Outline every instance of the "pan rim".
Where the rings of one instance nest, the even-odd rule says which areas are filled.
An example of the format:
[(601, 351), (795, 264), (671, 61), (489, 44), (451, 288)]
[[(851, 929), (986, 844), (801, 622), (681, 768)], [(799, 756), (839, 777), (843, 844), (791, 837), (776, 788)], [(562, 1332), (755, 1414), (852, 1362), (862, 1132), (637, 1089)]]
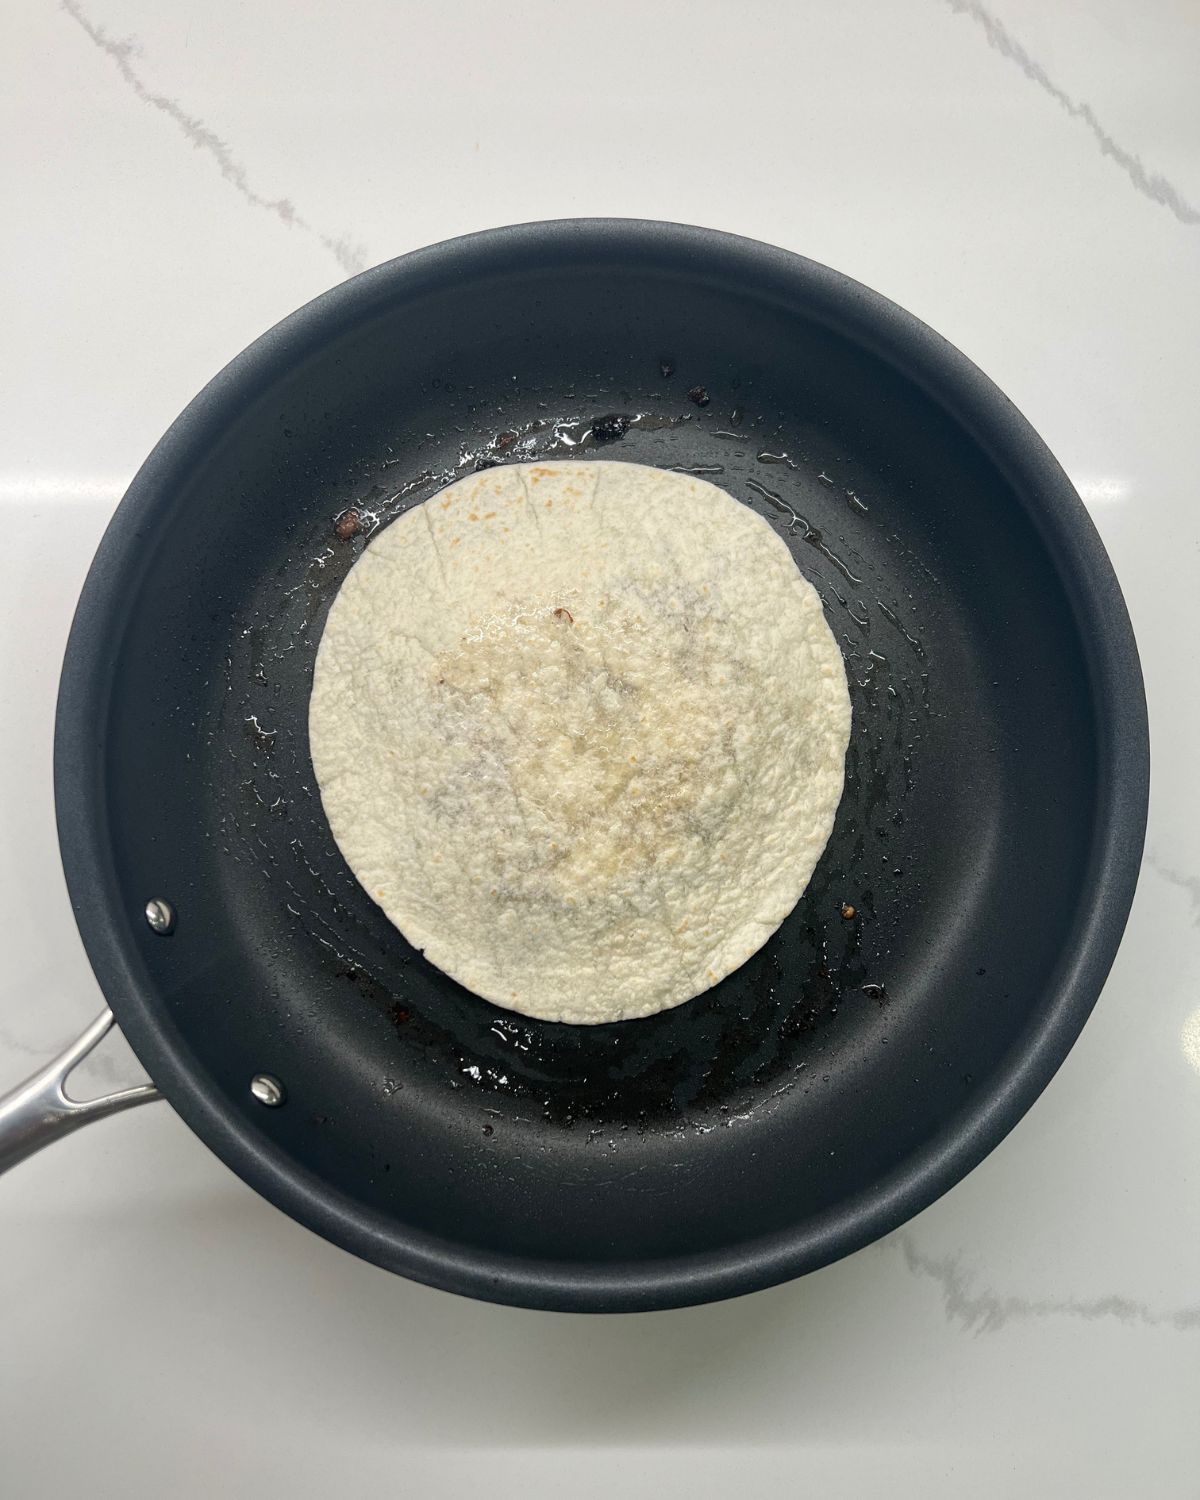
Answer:
[[(486, 1300), (541, 1309), (623, 1311), (685, 1306), (755, 1291), (821, 1267), (887, 1234), (939, 1197), (977, 1165), (1021, 1119), (1061, 1065), (1096, 1003), (1120, 943), (1136, 887), (1146, 823), (1150, 767), (1147, 711), (1136, 641), (1115, 571), (1083, 503), (1042, 439), (986, 375), (948, 341), (879, 293), (800, 255), (723, 231), (637, 219), (586, 218), (544, 221), (489, 229), (416, 250), (363, 273), (316, 298), (265, 333), (217, 374), (179, 415), (138, 471), (104, 534), (79, 598), (61, 673), (55, 731), (54, 784), (60, 848), (72, 907), (91, 965), (124, 1033), (154, 1081), (192, 1130), (251, 1187), (315, 1232), (366, 1259), (415, 1280)], [(764, 1239), (670, 1260), (592, 1265), (509, 1257), (433, 1238), (359, 1206), (274, 1148), (206, 1089), (134, 949), (112, 917), (116, 885), (108, 849), (101, 748), (113, 652), (128, 598), (135, 540), (188, 457), (218, 432), (245, 392), (277, 377), (305, 353), (394, 298), (549, 255), (567, 260), (605, 257), (697, 276), (720, 269), (800, 301), (914, 379), (988, 455), (1038, 526), (1075, 615), (1102, 734), (1089, 880), (1096, 897), (1070, 934), (1038, 1019), (994, 1078), (954, 1123), (870, 1189), (805, 1224)]]

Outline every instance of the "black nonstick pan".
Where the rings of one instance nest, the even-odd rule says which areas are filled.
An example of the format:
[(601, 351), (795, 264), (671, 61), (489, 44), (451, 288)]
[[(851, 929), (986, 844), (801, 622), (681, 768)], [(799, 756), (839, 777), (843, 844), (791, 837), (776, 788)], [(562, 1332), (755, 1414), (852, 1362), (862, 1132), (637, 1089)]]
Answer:
[[(967, 359), (898, 307), (828, 269), (764, 245), (701, 229), (634, 221), (580, 220), (493, 230), (411, 254), (338, 287), (270, 331), (217, 377), (172, 426), (133, 482), (100, 547), (77, 610), (60, 685), (55, 773), (62, 856), (78, 923), (105, 997), (157, 1087), (212, 1150), (269, 1200), (332, 1241), (403, 1275), (478, 1297), (544, 1308), (626, 1310), (687, 1304), (749, 1291), (820, 1266), (888, 1231), (950, 1187), (1010, 1130), (1062, 1061), (1102, 988), (1132, 899), (1145, 825), (1149, 746), (1138, 658), (1123, 601), (1104, 550), (1068, 480), (1024, 419)], [(374, 529), (476, 465), (566, 454), (676, 467), (709, 476), (776, 526), (819, 591), (849, 667), (855, 716), (845, 795), (828, 850), (794, 914), (756, 957), (705, 996), (655, 1018), (590, 1029), (532, 1022), (493, 1007), (450, 981), (404, 942), (349, 874), (329, 834), (311, 771), (305, 719), (314, 657), (328, 603)], [(85, 1117), (61, 1096), (62, 1062), (0, 1106), (0, 1157), (12, 1161)]]

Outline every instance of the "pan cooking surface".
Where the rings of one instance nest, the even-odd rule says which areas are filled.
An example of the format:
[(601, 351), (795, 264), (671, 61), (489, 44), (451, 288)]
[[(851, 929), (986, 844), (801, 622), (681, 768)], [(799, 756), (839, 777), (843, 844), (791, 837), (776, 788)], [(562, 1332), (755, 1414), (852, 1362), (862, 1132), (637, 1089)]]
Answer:
[[(287, 601), (282, 607), (269, 587), (230, 661), (226, 695), (208, 733), (239, 762), (241, 799), (224, 822), (229, 855), (277, 886), (279, 902), (308, 941), (323, 949), (329, 971), (374, 1001), (391, 1020), (404, 1061), (415, 1050), (438, 1081), (450, 1080), (480, 1097), (487, 1134), (534, 1111), (568, 1130), (578, 1122), (593, 1142), (630, 1127), (711, 1131), (713, 1111), (739, 1118), (793, 1088), (813, 1059), (798, 1039), (845, 1003), (865, 1012), (888, 993), (867, 967), (886, 968), (886, 950), (862, 938), (880, 925), (880, 904), (893, 920), (910, 844), (903, 807), (913, 787), (913, 761), (930, 708), (927, 650), (887, 603), (858, 597), (878, 591), (848, 526), (828, 538), (798, 510), (805, 487), (758, 470), (780, 464), (799, 474), (805, 459), (779, 448), (779, 432), (735, 404), (730, 413), (682, 410), (679, 380), (652, 391), (653, 412), (607, 412), (594, 418), (527, 416), (552, 402), (510, 400), (499, 414), (508, 424), (483, 444), (454, 443), (462, 423), (449, 428), (451, 450), (423, 435), (412, 460), (397, 455), (380, 464), (382, 483), (353, 486), (337, 516), (315, 516), (316, 531), (274, 584)], [(330, 600), (374, 531), (464, 473), (507, 454), (513, 461), (601, 451), (606, 459), (631, 456), (734, 483), (795, 547), (839, 632), (857, 694), (860, 726), (842, 810), (844, 849), (835, 866), (828, 859), (778, 949), (756, 956), (732, 990), (703, 996), (675, 1026), (667, 1018), (595, 1029), (536, 1022), (476, 1000), (419, 957), (376, 912), (333, 849), (312, 778), (305, 723), (312, 665)], [(867, 503), (842, 485), (839, 498), (851, 514), (869, 515)], [(582, 396), (596, 407), (629, 393), (599, 389)], [(809, 478), (829, 488), (837, 482), (819, 466)]]
[[(1058, 548), (1030, 482), (929, 388), (922, 361), (959, 359), (901, 314), (809, 263), (700, 231), (549, 227), (478, 237), (375, 272), (270, 336), (191, 408), (139, 478), (99, 562), (74, 633), (102, 631), (74, 741), (60, 722), (58, 793), (69, 876), (73, 857), (62, 783), (101, 786), (99, 822), (77, 838), (106, 848), (105, 940), (89, 945), (122, 954), (118, 1018), (178, 1108), (254, 1184), (333, 1238), (398, 1269), (465, 1290), (540, 1305), (653, 1306), (762, 1285), (863, 1241), (940, 1191), (926, 1164), (957, 1137), (975, 1160), (1006, 1127), (979, 1122), (1008, 1093), (1067, 978), (1097, 894), (1098, 820), (1109, 815), (1112, 720), (1074, 562)], [(373, 530), (475, 466), (571, 454), (676, 467), (707, 476), (772, 522), (818, 589), (846, 657), (855, 717), (844, 794), (831, 841), (802, 902), (758, 955), (705, 996), (651, 1019), (580, 1029), (515, 1017), (462, 990), (413, 951), (351, 877), (328, 833), (308, 756), (306, 718), (313, 660), (328, 605)], [(1058, 1054), (1021, 1085), (1031, 1098), (1081, 1023), (1111, 957), (1093, 947), (1094, 983), (1065, 1019)], [(1066, 483), (1018, 417), (960, 360), (1044, 469), (1047, 488)], [(137, 917), (152, 893), (176, 904), (177, 933), (157, 940)], [(267, 1112), (247, 1092), (258, 1070), (285, 1080), (288, 1104)], [(1115, 593), (1081, 509), (1070, 518)]]

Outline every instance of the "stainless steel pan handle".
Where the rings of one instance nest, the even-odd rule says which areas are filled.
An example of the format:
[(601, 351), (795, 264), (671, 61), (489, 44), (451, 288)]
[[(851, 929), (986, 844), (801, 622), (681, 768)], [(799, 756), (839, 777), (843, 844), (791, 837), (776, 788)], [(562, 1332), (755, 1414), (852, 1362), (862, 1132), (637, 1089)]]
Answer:
[(115, 1021), (107, 1007), (79, 1038), (50, 1063), (0, 1099), (0, 1173), (89, 1122), (162, 1096), (151, 1083), (85, 1101), (73, 1100), (64, 1090), (69, 1073), (105, 1036)]

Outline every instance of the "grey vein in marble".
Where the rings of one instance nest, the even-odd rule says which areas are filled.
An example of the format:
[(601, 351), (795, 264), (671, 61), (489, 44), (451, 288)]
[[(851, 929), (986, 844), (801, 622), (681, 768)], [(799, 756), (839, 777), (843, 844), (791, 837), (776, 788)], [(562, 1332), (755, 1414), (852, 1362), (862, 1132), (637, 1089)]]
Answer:
[(270, 212), (287, 226), (314, 236), (333, 256), (341, 268), (351, 275), (365, 268), (365, 250), (345, 236), (335, 237), (323, 232), (299, 215), (290, 199), (265, 197), (252, 186), (245, 168), (237, 161), (228, 145), (198, 117), (188, 114), (176, 101), (147, 87), (130, 60), (139, 54), (138, 44), (132, 39), (121, 40), (111, 36), (101, 24), (92, 20), (75, 0), (61, 0), (62, 9), (79, 25), (98, 49), (113, 60), (125, 82), (139, 99), (168, 117), (197, 150), (207, 153), (215, 161), (222, 176), (252, 206)]
[(976, 0), (945, 0), (953, 12), (969, 16), (983, 28), (990, 46), (1017, 65), (1027, 78), (1036, 84), (1072, 117), (1083, 122), (1098, 142), (1102, 153), (1116, 162), (1139, 192), (1154, 202), (1170, 210), (1180, 222), (1189, 225), (1200, 224), (1200, 210), (1188, 202), (1166, 178), (1147, 169), (1138, 156), (1119, 145), (1103, 127), (1089, 104), (1075, 101), (1051, 79), (1042, 66), (1034, 60), (998, 19)]
[[(65, 1036), (55, 1043), (44, 1046), (33, 1046), (4, 1024), (0, 1022), (0, 1064), (6, 1053), (29, 1058), (35, 1062), (37, 1068), (24, 1068), (24, 1073), (29, 1074), (43, 1067), (62, 1052), (70, 1042), (74, 1041), (77, 1033)], [(128, 1086), (127, 1070), (123, 1070), (111, 1057), (101, 1051), (90, 1053), (78, 1067), (85, 1068), (86, 1074), (109, 1086)], [(19, 1074), (10, 1078), (7, 1070), (0, 1067), (0, 1096), (23, 1083), (25, 1078)], [(145, 1079), (134, 1079), (139, 1083)]]
[(1200, 877), (1188, 875), (1164, 865), (1154, 852), (1147, 852), (1144, 857), (1144, 863), (1163, 879), (1187, 893), (1191, 904), (1193, 925), (1200, 926)]
[(1168, 1329), (1180, 1332), (1200, 1332), (1200, 1305), (1159, 1311), (1142, 1301), (1116, 1294), (1087, 1299), (1075, 1298), (1027, 1298), (974, 1289), (973, 1279), (958, 1256), (935, 1257), (920, 1251), (909, 1232), (900, 1232), (890, 1241), (901, 1249), (907, 1268), (913, 1275), (935, 1282), (941, 1294), (947, 1319), (977, 1333), (995, 1332), (1012, 1323), (1058, 1316), (1093, 1322), (1109, 1319), (1131, 1326)]

